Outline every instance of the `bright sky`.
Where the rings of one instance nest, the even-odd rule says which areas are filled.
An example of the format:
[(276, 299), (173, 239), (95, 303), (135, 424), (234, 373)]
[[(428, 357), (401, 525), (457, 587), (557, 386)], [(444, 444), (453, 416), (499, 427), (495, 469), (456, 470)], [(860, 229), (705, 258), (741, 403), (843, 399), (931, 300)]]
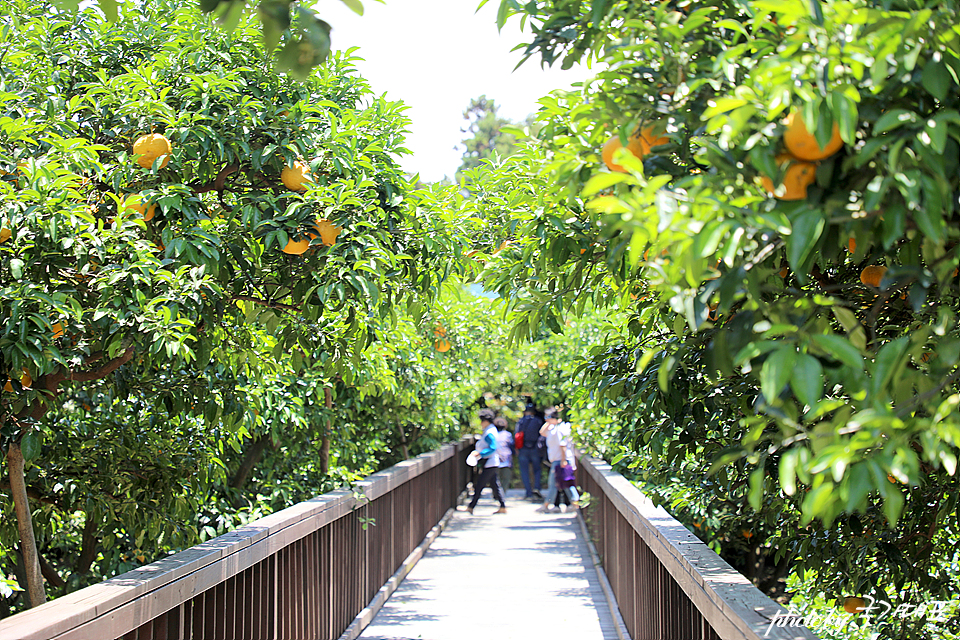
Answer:
[(314, 6), (319, 16), (332, 25), (333, 48), (340, 50), (359, 45), (358, 55), (366, 61), (357, 65), (377, 93), (386, 93), (390, 100), (401, 100), (411, 108), (406, 112), (412, 123), (406, 145), (413, 153), (401, 159), (405, 171), (418, 172), (424, 181), (438, 181), (446, 175), (452, 177), (460, 163), (462, 148), (457, 148), (464, 135), (460, 130), (467, 124), (462, 115), (471, 99), (484, 94), (498, 103), (501, 115), (513, 120), (520, 120), (538, 109), (537, 100), (555, 89), (563, 89), (592, 75), (586, 68), (540, 70), (539, 58), (532, 58), (514, 72), (522, 52), (510, 52), (513, 47), (523, 41), (518, 18), (509, 21), (501, 35), (496, 29), (496, 14), (500, 0), (492, 0), (477, 13), (478, 0), (386, 0), (386, 4), (364, 0), (365, 14), (361, 18), (340, 2), (327, 0)]

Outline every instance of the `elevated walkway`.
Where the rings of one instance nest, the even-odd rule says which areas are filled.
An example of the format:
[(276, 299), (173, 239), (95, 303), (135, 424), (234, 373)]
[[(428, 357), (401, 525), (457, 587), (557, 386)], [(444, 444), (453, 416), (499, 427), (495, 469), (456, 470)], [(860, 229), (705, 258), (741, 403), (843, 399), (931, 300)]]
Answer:
[(415, 639), (436, 640), (481, 636), (504, 640), (540, 638), (576, 638), (580, 640), (618, 640), (614, 621), (575, 512), (543, 514), (535, 512), (538, 505), (522, 500), (523, 490), (507, 491), (508, 514), (493, 515), (496, 505), (485, 493), (473, 515), (455, 511), (447, 526), (360, 637), (365, 640)]

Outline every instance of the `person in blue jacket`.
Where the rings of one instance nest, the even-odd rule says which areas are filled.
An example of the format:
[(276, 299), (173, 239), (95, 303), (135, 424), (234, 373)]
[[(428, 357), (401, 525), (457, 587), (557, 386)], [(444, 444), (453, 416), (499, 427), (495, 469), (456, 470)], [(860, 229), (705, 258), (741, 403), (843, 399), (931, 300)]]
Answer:
[(502, 490), (497, 474), (500, 463), (500, 459), (497, 453), (497, 436), (498, 430), (494, 422), (495, 414), (490, 408), (480, 409), (479, 417), (483, 431), (481, 438), (477, 445), (481, 458), (478, 463), (478, 467), (482, 466), (482, 472), (474, 487), (474, 493), (466, 510), (472, 515), (482, 491), (487, 484), (491, 485), (494, 496), (501, 506), (494, 514), (503, 514), (507, 512)]

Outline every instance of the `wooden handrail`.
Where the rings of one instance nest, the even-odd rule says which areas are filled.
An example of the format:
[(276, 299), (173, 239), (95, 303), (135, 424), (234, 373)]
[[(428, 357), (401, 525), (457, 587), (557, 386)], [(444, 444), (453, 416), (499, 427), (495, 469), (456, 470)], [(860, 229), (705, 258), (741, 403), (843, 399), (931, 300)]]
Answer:
[[(696, 608), (709, 626), (706, 630), (683, 630), (683, 639), (719, 637), (723, 640), (806, 640), (818, 637), (806, 627), (788, 626), (794, 621), (783, 607), (768, 597), (675, 519), (605, 462), (584, 455), (579, 458), (581, 479), (587, 487), (596, 488), (638, 537)], [(659, 600), (663, 599), (656, 576), (642, 576), (632, 550), (620, 552), (622, 541), (616, 540), (602, 551), (604, 564), (617, 563), (618, 567), (607, 567), (608, 573), (626, 572), (632, 588), (622, 588), (615, 594), (622, 610), (639, 611), (650, 603), (624, 602), (628, 598), (635, 600), (647, 597), (643, 592), (655, 591)], [(661, 626), (661, 637), (667, 640), (682, 640), (673, 630), (685, 625), (686, 620), (666, 621)], [(615, 519), (605, 517), (602, 526), (615, 529)], [(628, 580), (611, 580), (614, 590)], [(592, 503), (585, 511), (585, 517), (591, 519)], [(594, 532), (609, 537), (611, 532), (599, 532), (595, 527)], [(676, 606), (674, 615), (681, 615), (682, 608)], [(631, 629), (632, 636), (638, 637), (636, 629)]]
[[(438, 521), (447, 508), (452, 507), (460, 488), (451, 485), (465, 482), (458, 454), (469, 445), (465, 439), (369, 476), (355, 485), (353, 491), (334, 491), (282, 510), (194, 547), (0, 621), (0, 638), (7, 640), (79, 640), (119, 638), (264, 561), (304, 538), (376, 500), (449, 461), (443, 472), (450, 487), (436, 482), (430, 502)], [(397, 550), (398, 562), (417, 544), (425, 533), (410, 531), (407, 551)], [(272, 603), (265, 603), (274, 619), (281, 616), (275, 594)], [(377, 574), (390, 575), (396, 567), (378, 568)], [(265, 598), (257, 592), (258, 603)]]

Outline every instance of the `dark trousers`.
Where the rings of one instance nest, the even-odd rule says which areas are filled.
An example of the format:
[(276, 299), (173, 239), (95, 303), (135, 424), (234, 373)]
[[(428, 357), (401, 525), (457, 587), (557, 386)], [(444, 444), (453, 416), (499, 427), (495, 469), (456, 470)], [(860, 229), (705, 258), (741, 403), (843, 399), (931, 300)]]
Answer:
[(479, 477), (475, 484), (473, 496), (469, 504), (469, 508), (473, 509), (479, 500), (480, 495), (483, 489), (489, 484), (492, 488), (494, 497), (499, 503), (501, 507), (505, 507), (505, 503), (503, 497), (501, 488), (497, 473), (498, 467), (485, 467)]
[[(524, 485), (525, 493), (526, 497), (530, 498), (535, 490), (539, 494), (541, 487), (541, 470), (543, 457), (541, 451), (535, 448), (521, 448), (518, 453), (518, 458), (520, 469), (521, 478)], [(532, 468), (532, 474), (533, 486), (531, 486), (531, 466)]]

